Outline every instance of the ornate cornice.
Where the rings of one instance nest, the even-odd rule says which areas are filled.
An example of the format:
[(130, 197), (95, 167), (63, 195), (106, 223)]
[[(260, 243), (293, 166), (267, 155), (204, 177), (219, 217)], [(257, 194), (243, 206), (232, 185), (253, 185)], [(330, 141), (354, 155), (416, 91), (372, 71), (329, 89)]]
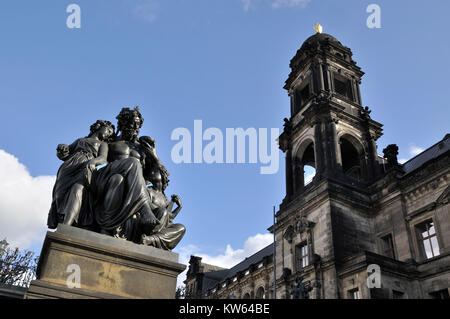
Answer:
[(314, 227), (315, 223), (306, 219), (306, 217), (299, 214), (294, 217), (292, 224), (288, 226), (283, 235), (283, 238), (289, 242), (290, 243), (292, 242), (293, 238), (296, 234), (300, 234), (306, 232), (304, 231), (308, 231)]

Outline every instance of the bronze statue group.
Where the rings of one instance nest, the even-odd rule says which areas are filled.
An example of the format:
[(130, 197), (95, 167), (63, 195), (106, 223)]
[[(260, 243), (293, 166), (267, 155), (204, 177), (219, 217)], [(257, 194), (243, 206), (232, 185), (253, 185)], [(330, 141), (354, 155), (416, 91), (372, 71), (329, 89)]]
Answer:
[(57, 148), (57, 157), (64, 162), (59, 169), (53, 191), (53, 198), (48, 218), (48, 228), (55, 229), (59, 223), (86, 229), (137, 243), (167, 250), (172, 250), (184, 236), (186, 230), (183, 225), (172, 223), (182, 207), (180, 198), (176, 195), (172, 195), (170, 202), (164, 193), (169, 181), (168, 172), (157, 156), (154, 139), (146, 136), (138, 137), (144, 120), (137, 106), (135, 109), (123, 108), (117, 118), (118, 123), (117, 132), (111, 122), (99, 120), (91, 126), (88, 137), (78, 139), (70, 145), (60, 144)]

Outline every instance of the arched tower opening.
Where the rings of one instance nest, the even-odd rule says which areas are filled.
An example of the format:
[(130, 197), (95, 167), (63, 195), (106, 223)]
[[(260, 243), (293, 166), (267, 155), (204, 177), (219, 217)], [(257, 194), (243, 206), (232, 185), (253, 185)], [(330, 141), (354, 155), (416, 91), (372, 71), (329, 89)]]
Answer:
[(342, 169), (343, 173), (347, 176), (360, 181), (365, 179), (365, 155), (363, 147), (360, 144), (354, 137), (347, 135), (340, 139), (340, 148)]
[(316, 166), (314, 150), (314, 145), (312, 142), (306, 149), (302, 159), (304, 171), (303, 175), (304, 177), (304, 185), (302, 186), (305, 186), (312, 182), (313, 179), (316, 173)]
[(310, 183), (311, 183), (316, 173), (316, 160), (315, 155), (314, 144), (312, 141), (304, 142), (303, 148), (302, 146), (297, 153), (297, 156), (295, 162), (295, 190), (299, 191)]

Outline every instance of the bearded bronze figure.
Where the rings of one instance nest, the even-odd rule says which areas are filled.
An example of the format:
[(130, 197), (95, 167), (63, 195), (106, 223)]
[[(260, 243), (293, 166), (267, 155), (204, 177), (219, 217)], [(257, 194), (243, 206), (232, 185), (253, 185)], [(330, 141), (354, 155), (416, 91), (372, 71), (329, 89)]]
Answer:
[[(61, 168), (55, 185), (54, 200), (49, 215), (49, 227), (54, 228), (60, 222), (108, 235), (167, 250), (172, 250), (185, 234), (185, 227), (180, 224), (173, 224), (172, 220), (181, 209), (181, 200), (176, 196), (169, 202), (163, 192), (168, 183), (169, 174), (157, 156), (154, 138), (146, 136), (138, 137), (144, 120), (137, 106), (133, 109), (123, 108), (117, 118), (117, 133), (109, 122), (105, 122), (105, 128), (99, 126), (98, 131), (92, 132), (89, 140), (93, 146), (81, 139), (69, 147), (61, 144), (58, 148), (58, 157), (66, 161)], [(65, 174), (67, 167), (73, 166), (72, 162), (80, 166), (78, 175), (72, 178), (70, 174)], [(75, 209), (65, 208), (57, 209), (63, 195), (77, 200), (68, 200), (66, 206), (71, 207), (75, 205)], [(61, 191), (61, 185), (72, 185), (75, 190), (69, 190), (68, 186)], [(171, 209), (174, 203), (178, 206), (172, 213)], [(107, 164), (99, 169), (94, 168), (105, 163)], [(79, 221), (79, 216), (84, 216)], [(148, 186), (151, 181), (152, 187)]]

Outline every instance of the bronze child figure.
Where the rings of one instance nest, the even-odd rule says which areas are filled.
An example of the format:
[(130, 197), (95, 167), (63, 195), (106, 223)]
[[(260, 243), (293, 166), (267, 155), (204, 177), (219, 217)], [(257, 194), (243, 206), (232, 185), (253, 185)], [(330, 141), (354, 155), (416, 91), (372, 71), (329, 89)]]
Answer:
[[(141, 241), (142, 244), (166, 250), (172, 250), (182, 239), (186, 231), (185, 225), (179, 224), (174, 224), (173, 221), (175, 219), (182, 207), (181, 199), (177, 195), (173, 195), (170, 202), (164, 193), (169, 181), (167, 172), (164, 168), (156, 167), (151, 170), (149, 178), (152, 186), (147, 189), (151, 198), (151, 207), (159, 221), (159, 225), (154, 228), (152, 234), (148, 235), (142, 235)], [(173, 209), (174, 203), (178, 206), (174, 209)]]

